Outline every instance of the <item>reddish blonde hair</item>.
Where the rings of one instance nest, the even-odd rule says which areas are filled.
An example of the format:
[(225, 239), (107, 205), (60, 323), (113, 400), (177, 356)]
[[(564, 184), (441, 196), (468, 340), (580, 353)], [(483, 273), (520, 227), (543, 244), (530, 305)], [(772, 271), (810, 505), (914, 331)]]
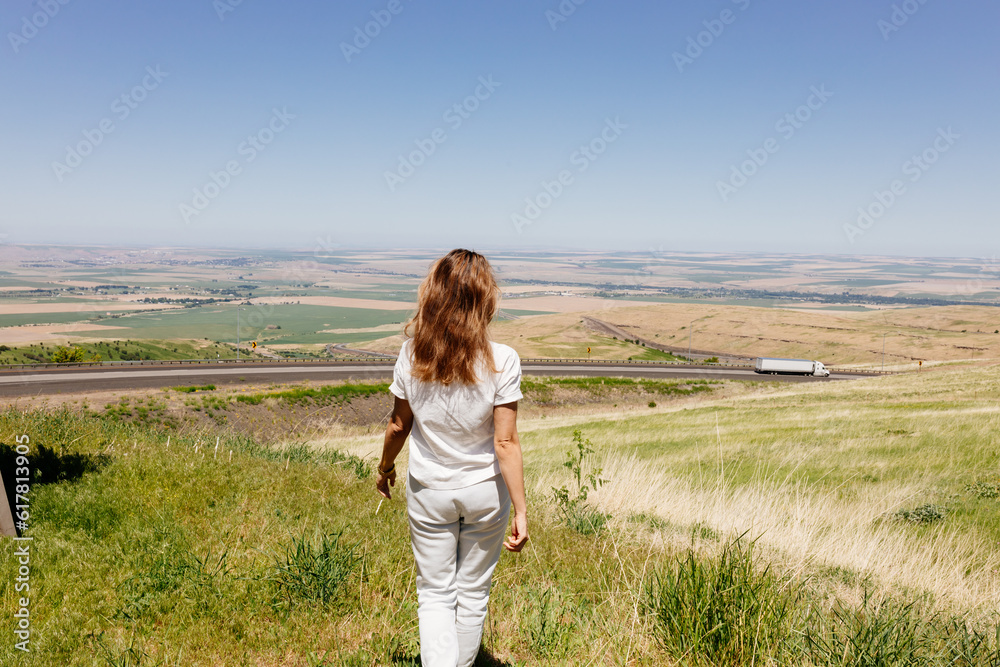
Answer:
[(497, 372), (488, 335), (488, 327), (498, 309), (500, 292), (492, 267), (484, 256), (470, 250), (456, 249), (434, 262), (418, 290), (417, 312), (404, 328), (404, 333), (411, 338), (412, 374), (420, 380), (448, 385), (456, 381), (466, 384), (476, 383), (479, 379), (476, 373), (477, 364), (481, 361), (493, 372)]

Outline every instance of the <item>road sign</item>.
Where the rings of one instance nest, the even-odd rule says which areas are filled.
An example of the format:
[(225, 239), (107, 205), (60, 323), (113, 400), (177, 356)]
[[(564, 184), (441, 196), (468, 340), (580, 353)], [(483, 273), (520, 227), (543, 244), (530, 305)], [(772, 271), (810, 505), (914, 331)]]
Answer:
[(256, 349), (257, 348), (257, 344), (256, 341), (253, 341), (251, 344), (252, 349)]

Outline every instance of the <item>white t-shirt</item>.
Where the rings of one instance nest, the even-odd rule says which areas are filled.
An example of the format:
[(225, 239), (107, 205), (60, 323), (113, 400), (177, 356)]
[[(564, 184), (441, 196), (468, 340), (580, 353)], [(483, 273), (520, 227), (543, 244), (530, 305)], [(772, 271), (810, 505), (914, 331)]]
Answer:
[(402, 346), (394, 368), (394, 379), (388, 390), (396, 396), (407, 401), (414, 416), (414, 422), (410, 437), (409, 458), (409, 473), (424, 486), (437, 489), (453, 489), (466, 487), (486, 480), (501, 472), (495, 453), (493, 407), (522, 399), (520, 388), (521, 373), (520, 360), (515, 350), (506, 345), (491, 341), (495, 367), (500, 371), (492, 374), (481, 362), (478, 371), (479, 382), (468, 386), (457, 381), (448, 386), (435, 382), (420, 381), (411, 375), (411, 339), (407, 339)]

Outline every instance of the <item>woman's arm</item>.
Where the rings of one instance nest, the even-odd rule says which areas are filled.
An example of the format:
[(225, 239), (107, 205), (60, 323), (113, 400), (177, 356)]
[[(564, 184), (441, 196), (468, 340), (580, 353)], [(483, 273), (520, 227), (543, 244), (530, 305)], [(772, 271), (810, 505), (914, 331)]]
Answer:
[(501, 471), (509, 493), (514, 511), (511, 533), (503, 545), (510, 551), (519, 552), (528, 540), (528, 534), (522, 454), (516, 426), (517, 401), (494, 407), (494, 425), (495, 429), (494, 444)]
[[(396, 478), (396, 472), (394, 468), (394, 462), (401, 450), (411, 430), (413, 422), (413, 414), (409, 406), (408, 401), (395, 397), (393, 410), (386, 429), (382, 455), (378, 467), (376, 479), (376, 487), (379, 493), (387, 499), (391, 499), (390, 486), (394, 486)], [(385, 474), (381, 471), (390, 471)]]

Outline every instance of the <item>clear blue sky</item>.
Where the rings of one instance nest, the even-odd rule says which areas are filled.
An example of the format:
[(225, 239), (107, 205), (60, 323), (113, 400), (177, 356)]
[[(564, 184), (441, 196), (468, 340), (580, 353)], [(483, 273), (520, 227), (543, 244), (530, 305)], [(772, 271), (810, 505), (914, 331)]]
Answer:
[[(866, 254), (993, 256), (997, 251), (996, 159), (1000, 154), (999, 3), (982, 0), (896, 0), (892, 0), (641, 2), (550, 0), (495, 3), (448, 0), (366, 0), (362, 2), (231, 0), (5, 0), (0, 7), (0, 151), (0, 232), (8, 243), (39, 242), (314, 247), (318, 240), (350, 246), (435, 246), (760, 251)], [(873, 215), (857, 227), (860, 206)], [(354, 40), (366, 27), (375, 37)]]

